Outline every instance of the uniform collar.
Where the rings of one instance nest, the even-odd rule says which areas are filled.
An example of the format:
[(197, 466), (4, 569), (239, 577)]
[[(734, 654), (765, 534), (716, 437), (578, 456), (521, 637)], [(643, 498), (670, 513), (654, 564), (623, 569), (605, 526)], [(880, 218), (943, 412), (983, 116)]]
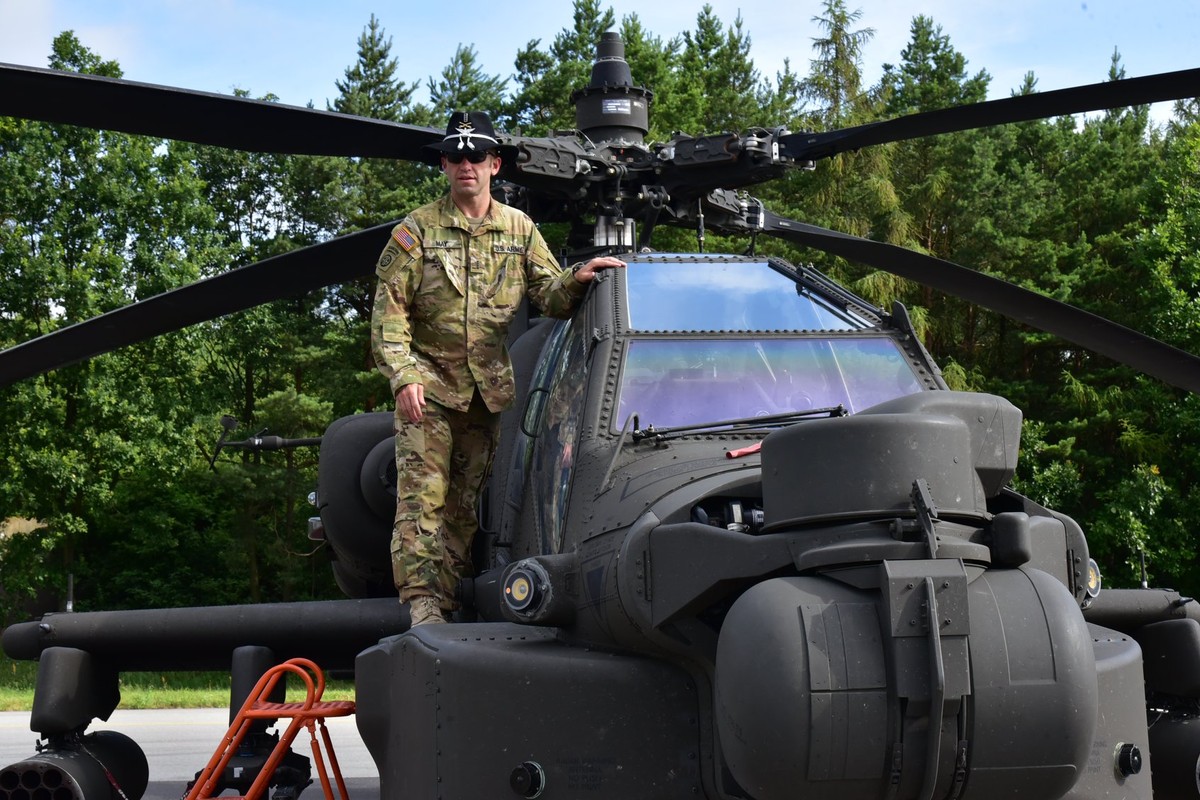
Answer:
[[(466, 231), (470, 231), (470, 225), (466, 217), (453, 202), (448, 193), (440, 200), (438, 208), (438, 223), (441, 227), (452, 228), (458, 228)], [(504, 206), (493, 198), (489, 208), (488, 215), (481, 224), (478, 230), (503, 230), (503, 210)]]

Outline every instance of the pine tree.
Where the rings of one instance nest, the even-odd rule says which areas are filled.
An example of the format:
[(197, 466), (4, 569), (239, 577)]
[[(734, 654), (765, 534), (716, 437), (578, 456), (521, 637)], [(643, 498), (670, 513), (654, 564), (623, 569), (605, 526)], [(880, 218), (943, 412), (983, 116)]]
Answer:
[[(959, 252), (966, 229), (976, 222), (976, 217), (961, 215), (960, 200), (976, 184), (968, 174), (974, 159), (989, 151), (981, 140), (987, 135), (976, 130), (896, 142), (890, 149), (892, 183), (896, 186), (902, 212), (894, 217), (901, 225), (893, 233), (895, 239), (932, 255), (958, 262), (967, 254)], [(910, 41), (903, 50), (900, 65), (885, 64), (882, 86), (886, 115), (895, 117), (985, 101), (990, 76), (983, 70), (969, 77), (965, 59), (931, 18), (920, 14), (912, 20)], [(929, 321), (925, 328), (926, 344), (939, 355), (961, 357), (949, 344), (960, 339), (968, 352), (977, 345), (977, 310), (928, 289), (906, 284), (897, 284), (905, 299)], [(987, 182), (986, 173), (974, 177)]]
[(345, 70), (344, 79), (334, 82), (340, 94), (330, 105), (330, 109), (349, 114), (396, 122), (405, 121), (406, 114), (410, 111), (416, 84), (406, 84), (395, 77), (398, 67), (396, 59), (391, 55), (392, 39), (386, 38), (380, 21), (372, 14), (366, 28), (358, 38), (357, 62)]
[(825, 129), (845, 127), (862, 122), (876, 112), (872, 100), (863, 90), (861, 69), (863, 48), (874, 37), (874, 28), (851, 29), (862, 17), (861, 9), (849, 13), (844, 0), (824, 0), (824, 16), (815, 16), (812, 21), (825, 31), (825, 36), (812, 39), (816, 56), (811, 62), (810, 74), (803, 82), (803, 90), (807, 98), (821, 104), (814, 120)]
[(587, 85), (597, 45), (603, 33), (613, 30), (615, 18), (611, 8), (601, 12), (599, 0), (574, 0), (574, 26), (559, 33), (547, 52), (543, 51), (538, 40), (532, 40), (517, 55), (515, 63), (517, 88), (507, 118), (526, 135), (541, 135), (554, 130), (572, 130), (575, 126), (575, 113), (570, 98), (572, 92)]
[(457, 110), (481, 110), (489, 113), (497, 125), (504, 123), (499, 114), (504, 107), (504, 94), (505, 82), (498, 76), (485, 74), (477, 61), (477, 56), (474, 46), (464, 47), (460, 45), (456, 50), (451, 63), (442, 70), (440, 79), (436, 81), (431, 77), (428, 81), (431, 103), (435, 118), (444, 121), (449, 114)]
[[(765, 189), (763, 196), (771, 199), (773, 207), (784, 209), (787, 215), (839, 231), (887, 241), (903, 241), (905, 229), (889, 174), (889, 147), (870, 148), (820, 161), (814, 172), (795, 172)], [(874, 34), (871, 28), (853, 29), (861, 17), (861, 12), (848, 12), (843, 0), (825, 0), (824, 14), (813, 19), (825, 33), (813, 40), (816, 54), (812, 60), (810, 74), (800, 82), (803, 98), (815, 107), (799, 123), (807, 129), (829, 130), (872, 122), (881, 112), (876, 93), (862, 89), (862, 48)], [(899, 295), (897, 279), (881, 271), (869, 271), (816, 251), (792, 258), (803, 261), (811, 260), (837, 278), (848, 282), (868, 299), (888, 304)]]

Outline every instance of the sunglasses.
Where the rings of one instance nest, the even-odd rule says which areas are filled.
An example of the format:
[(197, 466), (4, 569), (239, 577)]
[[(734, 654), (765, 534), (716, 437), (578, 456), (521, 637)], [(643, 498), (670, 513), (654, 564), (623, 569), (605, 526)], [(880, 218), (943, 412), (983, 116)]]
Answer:
[(486, 151), (471, 151), (466, 153), (462, 152), (446, 153), (444, 156), (449, 163), (457, 165), (461, 164), (464, 159), (473, 164), (479, 164), (484, 162), (490, 153)]

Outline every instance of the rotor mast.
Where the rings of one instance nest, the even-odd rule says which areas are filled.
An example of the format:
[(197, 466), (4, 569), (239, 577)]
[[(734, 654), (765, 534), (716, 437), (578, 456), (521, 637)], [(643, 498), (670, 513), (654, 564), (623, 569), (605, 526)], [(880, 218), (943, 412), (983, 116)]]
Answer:
[[(644, 148), (644, 138), (649, 129), (648, 114), (653, 92), (645, 88), (633, 85), (632, 72), (626, 59), (623, 42), (618, 32), (603, 33), (597, 45), (597, 54), (588, 85), (571, 94), (576, 110), (576, 129), (589, 141), (603, 146), (616, 153), (627, 148)], [(598, 215), (595, 222), (593, 244), (598, 247), (623, 247), (631, 250), (635, 248), (636, 234), (634, 219), (622, 216)], [(614, 163), (612, 170), (624, 170), (623, 166)]]
[(591, 79), (587, 86), (572, 93), (572, 100), (576, 109), (576, 126), (581, 133), (593, 142), (604, 142), (613, 145), (642, 145), (648, 129), (648, 110), (653, 94), (646, 88), (633, 86), (631, 70), (624, 56), (624, 45), (618, 32), (603, 33), (597, 48), (597, 59), (592, 68)]

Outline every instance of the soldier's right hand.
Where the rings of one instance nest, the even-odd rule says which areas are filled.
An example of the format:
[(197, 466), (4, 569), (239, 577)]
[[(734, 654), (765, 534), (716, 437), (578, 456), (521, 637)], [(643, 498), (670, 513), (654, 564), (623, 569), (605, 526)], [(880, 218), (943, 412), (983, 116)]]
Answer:
[(397, 409), (403, 417), (414, 423), (420, 422), (423, 417), (425, 406), (423, 383), (406, 384), (396, 396), (396, 403)]

